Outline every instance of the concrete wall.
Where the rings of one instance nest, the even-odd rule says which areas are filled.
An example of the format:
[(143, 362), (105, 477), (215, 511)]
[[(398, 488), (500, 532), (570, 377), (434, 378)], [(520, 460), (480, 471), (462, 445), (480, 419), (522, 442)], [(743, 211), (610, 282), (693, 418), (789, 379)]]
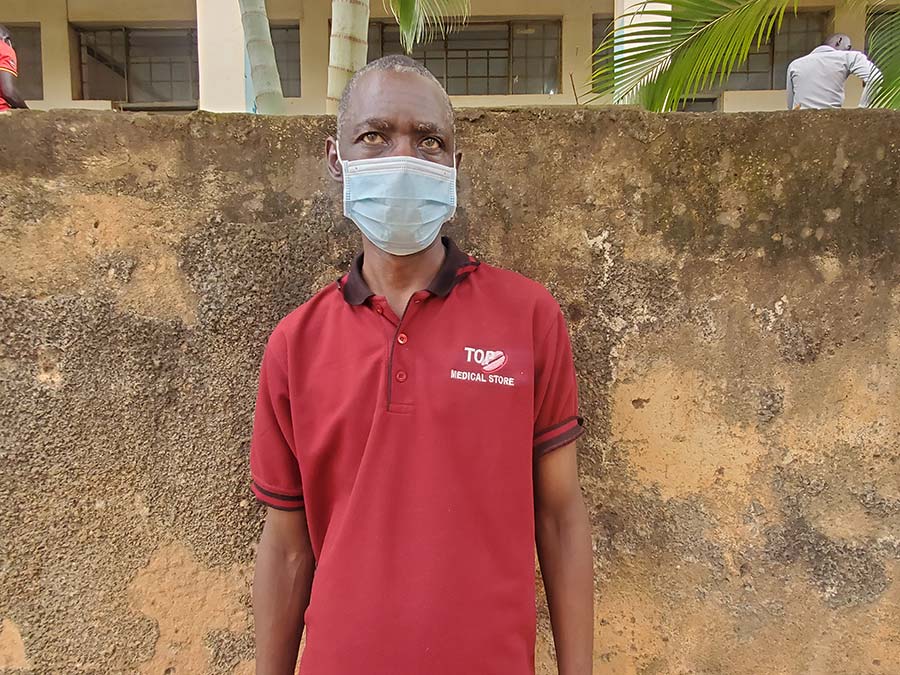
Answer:
[[(580, 446), (581, 473), (593, 525), (596, 571), (596, 667), (601, 673), (900, 673), (900, 197), (900, 115), (882, 112), (656, 116), (623, 110), (466, 111), (460, 121), (463, 206), (448, 231), (477, 256), (539, 279), (558, 297), (570, 323), (588, 432)], [(51, 113), (0, 115), (0, 467), (0, 668), (12, 673), (252, 673), (249, 582), (262, 513), (248, 492), (247, 457), (258, 365), (266, 337), (279, 318), (344, 271), (358, 242), (355, 229), (341, 218), (336, 187), (326, 179), (321, 158), (328, 119)], [(539, 674), (552, 673), (547, 614), (540, 601)]]

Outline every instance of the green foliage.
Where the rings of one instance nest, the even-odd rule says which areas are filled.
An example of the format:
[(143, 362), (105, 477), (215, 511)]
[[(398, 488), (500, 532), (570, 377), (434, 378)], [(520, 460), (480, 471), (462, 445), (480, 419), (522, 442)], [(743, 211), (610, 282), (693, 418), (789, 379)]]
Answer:
[[(692, 98), (699, 92), (724, 83), (735, 67), (743, 63), (752, 49), (766, 42), (779, 30), (785, 11), (797, 12), (797, 0), (671, 0), (665, 8), (648, 8), (648, 0), (620, 18), (619, 27), (613, 26), (595, 52), (591, 86), (597, 96), (612, 95), (615, 102), (638, 103), (651, 110), (664, 111), (676, 109), (681, 101)], [(900, 13), (880, 14), (870, 33), (870, 56), (879, 66), (884, 76), (877, 94), (870, 99), (878, 106), (900, 108)], [(886, 6), (889, 0), (878, 0), (868, 4), (871, 17), (879, 6)]]
[(882, 77), (874, 83), (874, 94), (870, 96), (870, 107), (878, 107), (900, 109), (900, 10), (878, 12), (883, 2), (869, 8), (868, 25), (868, 56), (880, 69)]
[(412, 52), (415, 44), (425, 42), (433, 38), (436, 32), (443, 35), (464, 24), (471, 10), (470, 0), (390, 0), (389, 7), (399, 25), (401, 43), (407, 53)]

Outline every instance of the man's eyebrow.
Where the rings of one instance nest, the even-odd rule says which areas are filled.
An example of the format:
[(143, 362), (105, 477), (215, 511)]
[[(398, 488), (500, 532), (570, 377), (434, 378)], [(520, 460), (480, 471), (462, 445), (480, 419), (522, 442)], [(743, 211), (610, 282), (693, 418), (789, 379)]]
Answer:
[(391, 129), (392, 125), (388, 120), (381, 118), (369, 118), (362, 121), (356, 125), (356, 129), (359, 130), (363, 128), (373, 128), (382, 131), (386, 131)]
[(414, 130), (420, 133), (446, 133), (446, 130), (441, 127), (441, 126), (431, 122), (418, 122), (413, 125)]

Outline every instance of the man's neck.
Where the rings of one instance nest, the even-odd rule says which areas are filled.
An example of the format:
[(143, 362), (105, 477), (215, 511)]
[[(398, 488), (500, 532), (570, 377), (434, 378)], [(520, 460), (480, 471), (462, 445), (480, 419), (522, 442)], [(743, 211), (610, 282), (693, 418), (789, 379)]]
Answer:
[(446, 250), (439, 236), (433, 244), (423, 251), (407, 256), (394, 256), (383, 251), (363, 238), (363, 254), (362, 276), (373, 293), (380, 296), (384, 296), (398, 317), (402, 315), (412, 294), (427, 287), (438, 273), (446, 255)]

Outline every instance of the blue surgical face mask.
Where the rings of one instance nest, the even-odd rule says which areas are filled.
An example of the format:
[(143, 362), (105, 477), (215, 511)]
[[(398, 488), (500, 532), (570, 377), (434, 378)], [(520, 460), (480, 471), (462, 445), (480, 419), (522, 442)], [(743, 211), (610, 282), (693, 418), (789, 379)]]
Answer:
[(355, 223), (370, 242), (390, 254), (401, 256), (413, 254), (424, 250), (435, 241), (443, 224), (454, 215), (457, 203), (456, 180), (456, 169), (433, 162), (405, 156), (355, 160), (340, 160), (343, 170), (343, 193), (344, 215)]

